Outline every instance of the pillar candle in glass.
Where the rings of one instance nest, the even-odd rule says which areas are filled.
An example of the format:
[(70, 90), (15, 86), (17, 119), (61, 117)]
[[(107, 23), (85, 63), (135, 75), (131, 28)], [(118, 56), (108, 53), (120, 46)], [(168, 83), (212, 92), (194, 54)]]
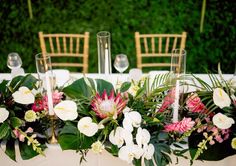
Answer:
[(50, 56), (39, 53), (40, 54), (35, 55), (36, 65), (38, 75), (40, 82), (41, 89), (42, 93), (47, 95), (48, 99), (48, 107), (49, 115), (54, 115), (53, 106), (53, 102), (52, 95), (54, 82), (53, 77), (52, 69), (51, 65), (51, 61)]
[(173, 117), (172, 121), (175, 122), (179, 121), (178, 120), (179, 114), (179, 107), (181, 100), (180, 96), (184, 93), (184, 77), (186, 69), (186, 51), (183, 49), (175, 49), (172, 51), (171, 60), (171, 68), (170, 70), (172, 74), (172, 82), (175, 94), (174, 97), (174, 102), (172, 106), (173, 110)]
[(110, 40), (110, 33), (106, 31), (100, 31), (102, 32), (98, 32), (97, 35), (98, 59), (98, 72), (101, 73), (108, 74), (112, 73), (111, 64), (111, 57)]

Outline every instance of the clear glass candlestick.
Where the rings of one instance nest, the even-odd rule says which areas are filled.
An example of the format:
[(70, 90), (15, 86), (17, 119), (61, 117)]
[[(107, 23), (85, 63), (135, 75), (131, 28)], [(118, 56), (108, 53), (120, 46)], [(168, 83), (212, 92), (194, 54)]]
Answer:
[(111, 64), (111, 57), (110, 40), (110, 33), (106, 31), (102, 31), (97, 33), (97, 38), (98, 56), (98, 72), (101, 73), (108, 74), (112, 73)]
[(181, 96), (184, 92), (186, 87), (185, 86), (185, 80), (186, 64), (186, 51), (183, 49), (175, 49), (172, 51), (171, 60), (171, 68), (170, 70), (172, 75), (171, 84), (173, 85), (174, 97), (174, 103), (172, 104), (173, 112), (173, 118), (172, 120), (174, 123), (178, 121), (179, 120), (179, 116), (180, 104), (183, 102)]
[(49, 115), (54, 115), (53, 106), (52, 94), (54, 85), (53, 75), (51, 65), (51, 60), (50, 56), (44, 55), (40, 53), (35, 56), (36, 64), (37, 71), (40, 82), (41, 90), (42, 93), (47, 95), (48, 99), (48, 107)]

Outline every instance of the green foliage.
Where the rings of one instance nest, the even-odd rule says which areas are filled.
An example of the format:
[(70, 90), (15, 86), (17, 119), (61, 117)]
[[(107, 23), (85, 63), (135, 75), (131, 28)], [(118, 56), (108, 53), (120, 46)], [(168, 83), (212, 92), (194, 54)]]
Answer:
[[(207, 1), (204, 23), (204, 29), (201, 34), (199, 30), (201, 14), (202, 1), (186, 1), (174, 0), (170, 1), (158, 0), (136, 0), (114, 1), (100, 0), (99, 2), (94, 0), (70, 0), (64, 1), (50, 0), (32, 1), (33, 20), (29, 17), (27, 1), (19, 0), (0, 1), (0, 15), (1, 19), (0, 36), (0, 63), (0, 72), (10, 72), (6, 65), (7, 55), (11, 52), (18, 52), (23, 60), (23, 67), (26, 72), (36, 72), (34, 55), (41, 51), (37, 32), (42, 31), (46, 33), (83, 33), (86, 31), (90, 32), (89, 67), (89, 72), (97, 72), (98, 65), (96, 36), (97, 32), (104, 30), (110, 31), (112, 36), (112, 41), (111, 48), (113, 60), (117, 53), (123, 53), (127, 54), (130, 62), (130, 68), (136, 67), (136, 60), (134, 36), (135, 31), (142, 33), (180, 33), (185, 30), (188, 33), (186, 46), (187, 54), (187, 72), (197, 73), (201, 73), (205, 72), (202, 67), (208, 68), (210, 70), (216, 71), (217, 63), (221, 62), (224, 73), (232, 73), (234, 69), (236, 54), (235, 40), (236, 36), (235, 19), (236, 3), (232, 0), (215, 0)], [(116, 72), (114, 68), (112, 72)]]
[(6, 144), (6, 149), (5, 153), (13, 160), (16, 161), (15, 146), (15, 141), (16, 140), (13, 139), (9, 140)]
[[(208, 146), (207, 145), (207, 149), (203, 151), (203, 152), (199, 157), (198, 159), (205, 160), (213, 161), (217, 161), (223, 159), (228, 156), (235, 155), (236, 153), (234, 149), (232, 149), (231, 144), (231, 139), (233, 138), (230, 138), (221, 143), (216, 142), (214, 145)], [(198, 133), (194, 132), (189, 138), (188, 141), (189, 139), (188, 143), (190, 148), (190, 154), (192, 158), (193, 158), (197, 151), (199, 141), (200, 141), (204, 139), (203, 136)]]
[(77, 128), (77, 127), (70, 123), (67, 123), (63, 128), (60, 133), (58, 139), (60, 145), (63, 150), (67, 150), (70, 149), (74, 150), (79, 151), (83, 150), (88, 149), (90, 148), (92, 143), (94, 142), (94, 138), (86, 137), (85, 135), (81, 134)]
[(73, 98), (78, 98), (82, 96), (90, 97), (92, 95), (92, 91), (88, 86), (86, 83), (84, 78), (80, 78), (82, 79), (77, 80), (70, 85), (64, 88), (63, 91), (66, 94), (70, 97)]
[(131, 86), (131, 82), (125, 82), (121, 85), (120, 92), (124, 92), (128, 90)]
[(5, 123), (1, 124), (0, 129), (0, 139), (2, 139), (8, 136), (11, 131), (10, 132), (10, 127), (7, 122), (3, 122)]
[(10, 119), (12, 127), (15, 128), (16, 128), (20, 127), (23, 123), (24, 122), (20, 119), (16, 117), (11, 117)]
[(97, 90), (101, 96), (104, 91), (105, 89), (108, 94), (110, 94), (113, 89), (114, 91), (113, 85), (111, 83), (101, 79), (96, 79), (97, 86)]
[[(21, 142), (19, 145), (20, 153), (23, 160), (31, 159), (32, 158), (38, 155), (38, 154), (34, 149), (33, 151), (33, 147), (30, 145), (31, 146), (27, 145), (27, 141), (25, 142)], [(45, 147), (44, 148), (45, 150)]]

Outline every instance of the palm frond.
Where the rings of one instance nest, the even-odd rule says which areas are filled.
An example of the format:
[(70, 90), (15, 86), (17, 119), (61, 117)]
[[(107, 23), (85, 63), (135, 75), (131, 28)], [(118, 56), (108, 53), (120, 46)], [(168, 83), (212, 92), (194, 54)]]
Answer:
[(168, 85), (169, 83), (171, 74), (170, 73), (166, 73), (164, 74), (160, 74), (156, 75), (151, 85), (151, 91), (152, 91), (157, 88), (161, 86)]
[[(203, 88), (204, 89), (208, 91), (212, 91), (212, 87), (207, 83), (200, 78), (195, 76), (195, 75), (192, 74), (193, 78), (197, 80), (198, 82)], [(193, 82), (195, 83), (194, 79)]]

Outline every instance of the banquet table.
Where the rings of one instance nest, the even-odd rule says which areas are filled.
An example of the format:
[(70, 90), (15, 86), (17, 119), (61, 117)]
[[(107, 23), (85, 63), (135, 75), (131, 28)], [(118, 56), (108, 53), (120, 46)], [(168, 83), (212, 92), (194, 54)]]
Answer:
[[(114, 157), (110, 154), (104, 150), (101, 154), (94, 154), (93, 152), (89, 151), (86, 158), (87, 162), (80, 163), (80, 154), (74, 151), (70, 150), (62, 151), (59, 145), (54, 144), (52, 145), (48, 145), (48, 147), (45, 151), (45, 157), (40, 155), (33, 158), (29, 160), (22, 160), (20, 156), (19, 150), (16, 144), (16, 162), (11, 160), (8, 156), (4, 154), (4, 145), (0, 149), (0, 166), (33, 166), (31, 165), (38, 166), (52, 166), (50, 165), (63, 166), (67, 165), (70, 166), (76, 166), (80, 165), (85, 166), (128, 166), (130, 165), (116, 157)], [(200, 166), (198, 165), (207, 166), (226, 166), (224, 165), (231, 166), (235, 166), (236, 160), (236, 154), (235, 156), (231, 156), (219, 161), (195, 161), (193, 166)], [(92, 78), (100, 78), (109, 81), (114, 85), (116, 84), (118, 79), (122, 81), (129, 81), (129, 75), (127, 74), (119, 75), (121, 74), (112, 74), (108, 75), (92, 73), (90, 74), (86, 74), (87, 77)], [(176, 157), (172, 155), (172, 164), (169, 165), (176, 165), (181, 166), (190, 165), (190, 161), (186, 159), (180, 158), (178, 160), (178, 165), (177, 162)], [(196, 74), (194, 75), (202, 79), (208, 83), (210, 83), (210, 80), (207, 74)], [(4, 79), (11, 80), (11, 75), (7, 73), (0, 73), (0, 82)], [(74, 80), (83, 77), (84, 75), (80, 73), (74, 73), (70, 75)], [(223, 76), (226, 81), (230, 79), (234, 76), (231, 74), (224, 74)], [(157, 72), (153, 74), (158, 74)]]

